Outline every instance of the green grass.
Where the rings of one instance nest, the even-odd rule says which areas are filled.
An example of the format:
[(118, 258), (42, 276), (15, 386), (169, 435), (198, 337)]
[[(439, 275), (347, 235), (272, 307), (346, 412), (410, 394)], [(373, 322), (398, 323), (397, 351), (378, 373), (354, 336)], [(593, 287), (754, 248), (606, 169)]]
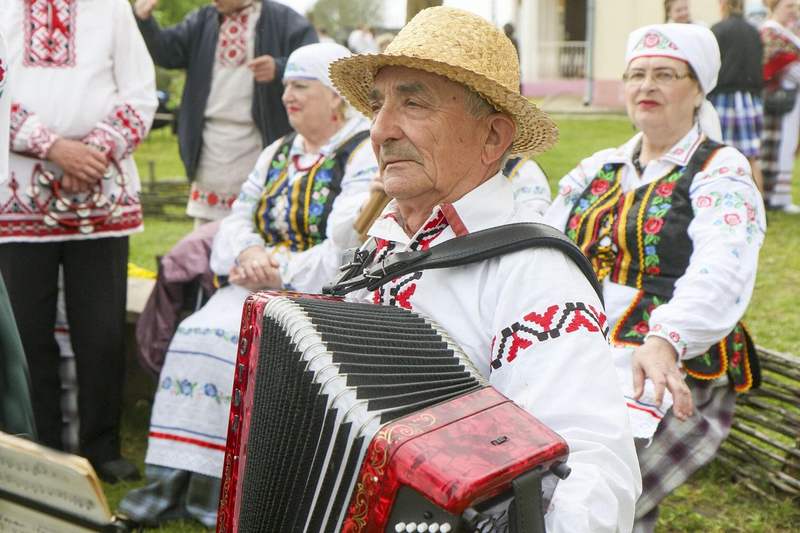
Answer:
[[(658, 531), (675, 532), (781, 532), (800, 531), (800, 505), (786, 498), (768, 502), (732, 481), (728, 473), (716, 463), (712, 463), (669, 497), (662, 506)], [(745, 319), (757, 344), (777, 350), (798, 353), (800, 344), (800, 317), (796, 305), (800, 276), (800, 218), (778, 213), (769, 213), (768, 234), (761, 252), (758, 276), (754, 295)], [(601, 149), (620, 144), (633, 134), (630, 124), (625, 117), (556, 117), (560, 130), (560, 140), (556, 148), (537, 158), (548, 176), (554, 193), (559, 179), (582, 159)], [(190, 221), (169, 222), (147, 219), (145, 232), (132, 238), (131, 260), (142, 266), (155, 269), (155, 254), (163, 254), (193, 226)], [(143, 466), (151, 395), (148, 384), (137, 384), (126, 405), (123, 423), (123, 452)], [(146, 178), (146, 160), (155, 160), (158, 178), (183, 175), (173, 137), (166, 132), (157, 132), (142, 145), (136, 156), (142, 175)], [(113, 509), (125, 493), (140, 483), (104, 487)], [(179, 533), (204, 530), (198, 524), (176, 523), (163, 527), (160, 531)], [(795, 202), (800, 204), (800, 162), (795, 171)]]

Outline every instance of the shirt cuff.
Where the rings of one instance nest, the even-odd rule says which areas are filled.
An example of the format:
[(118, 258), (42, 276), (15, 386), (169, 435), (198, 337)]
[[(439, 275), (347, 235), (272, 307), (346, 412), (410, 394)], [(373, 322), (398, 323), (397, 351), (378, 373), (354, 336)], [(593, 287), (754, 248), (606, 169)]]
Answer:
[(686, 358), (688, 343), (685, 341), (677, 330), (668, 326), (661, 324), (655, 324), (650, 329), (644, 340), (646, 341), (649, 337), (658, 337), (667, 341), (675, 350), (680, 360), (682, 360)]

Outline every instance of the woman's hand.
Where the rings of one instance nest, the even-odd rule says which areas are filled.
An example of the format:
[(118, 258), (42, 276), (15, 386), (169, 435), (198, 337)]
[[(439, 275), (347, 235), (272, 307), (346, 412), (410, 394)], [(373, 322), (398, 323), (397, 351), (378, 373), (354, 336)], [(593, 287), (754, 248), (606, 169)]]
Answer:
[(678, 420), (686, 420), (693, 413), (693, 403), (691, 393), (682, 375), (677, 366), (677, 354), (671, 344), (662, 338), (651, 336), (633, 352), (633, 368), (634, 398), (639, 399), (643, 393), (645, 379), (649, 378), (653, 382), (655, 390), (655, 403), (660, 405), (662, 401), (665, 387), (673, 394), (673, 411)]
[(278, 268), (279, 264), (269, 252), (263, 246), (251, 246), (240, 253), (237, 259), (237, 265), (231, 271), (228, 278), (231, 283), (244, 287), (251, 291), (263, 289), (277, 289), (282, 287), (282, 282)]

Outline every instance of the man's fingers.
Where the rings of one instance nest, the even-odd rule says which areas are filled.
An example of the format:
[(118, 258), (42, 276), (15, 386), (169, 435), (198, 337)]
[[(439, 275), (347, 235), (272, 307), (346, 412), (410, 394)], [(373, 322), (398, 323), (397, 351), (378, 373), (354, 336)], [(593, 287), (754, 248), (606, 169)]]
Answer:
[(690, 390), (680, 375), (673, 375), (668, 376), (668, 387), (673, 396), (673, 410), (677, 418), (684, 420), (691, 416), (693, 411), (693, 403)]
[(645, 376), (644, 372), (634, 361), (633, 376), (633, 395), (634, 399), (639, 399), (643, 393), (644, 384)]

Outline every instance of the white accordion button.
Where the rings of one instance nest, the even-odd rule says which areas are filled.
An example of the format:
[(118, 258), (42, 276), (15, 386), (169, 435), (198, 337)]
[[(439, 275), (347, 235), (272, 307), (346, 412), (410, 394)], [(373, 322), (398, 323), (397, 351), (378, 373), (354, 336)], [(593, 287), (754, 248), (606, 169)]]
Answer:
[(394, 528), (395, 532), (400, 533), (404, 532), (406, 528), (405, 525), (405, 523), (401, 522), (397, 524), (396, 524)]
[(412, 522), (406, 525), (405, 531), (408, 533), (413, 533), (417, 530), (416, 523)]
[(452, 529), (450, 524), (449, 523), (445, 523), (440, 526), (439, 531), (442, 533), (449, 533), (451, 530)]
[(435, 533), (439, 532), (439, 524), (437, 523), (433, 523), (428, 527), (428, 531), (431, 533)]
[(426, 533), (428, 530), (428, 524), (424, 522), (422, 523), (420, 523), (417, 527), (417, 531), (421, 533)]

